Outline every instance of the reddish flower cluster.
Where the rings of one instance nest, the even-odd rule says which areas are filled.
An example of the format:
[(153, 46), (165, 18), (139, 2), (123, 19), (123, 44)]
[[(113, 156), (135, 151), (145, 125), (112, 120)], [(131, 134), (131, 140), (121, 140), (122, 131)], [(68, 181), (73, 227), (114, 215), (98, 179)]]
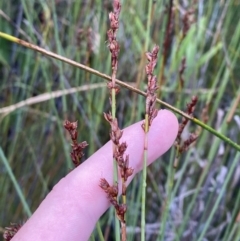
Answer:
[[(132, 175), (133, 171), (133, 169), (129, 167), (129, 157), (127, 154), (125, 158), (124, 159), (124, 154), (127, 148), (127, 146), (126, 142), (120, 143), (120, 138), (122, 137), (123, 131), (119, 129), (118, 123), (116, 117), (114, 120), (111, 115), (112, 114), (108, 114), (104, 113), (104, 116), (111, 126), (110, 138), (116, 146), (115, 145), (113, 156), (115, 158), (121, 173), (121, 178), (126, 182), (128, 177)], [(124, 196), (126, 189), (126, 187), (124, 187), (123, 194)]]
[(127, 210), (127, 208), (126, 204), (119, 204), (117, 200), (118, 192), (118, 188), (117, 184), (112, 186), (110, 186), (106, 179), (102, 178), (101, 180), (100, 178), (100, 182), (99, 186), (107, 193), (107, 196), (110, 202), (115, 208), (117, 215), (118, 219), (122, 222), (125, 223), (125, 221), (124, 216)]
[(194, 133), (190, 133), (190, 134), (189, 138), (185, 141), (184, 141), (182, 145), (180, 146), (179, 151), (181, 153), (187, 150), (188, 150), (189, 146), (194, 142), (197, 140), (198, 136), (198, 135)]
[[(118, 165), (120, 171), (122, 182), (122, 195), (126, 195), (126, 182), (128, 178), (128, 177), (132, 175), (134, 170), (130, 167), (129, 166), (129, 157), (127, 154), (124, 158), (124, 154), (127, 148), (127, 146), (126, 142), (124, 142), (120, 143), (120, 138), (122, 137), (123, 131), (119, 129), (118, 123), (116, 117), (114, 120), (111, 115), (112, 114), (108, 114), (104, 113), (104, 116), (111, 126), (110, 138), (115, 145), (113, 156), (115, 159)], [(106, 179), (102, 178), (100, 181), (100, 186), (107, 194), (107, 196), (111, 204), (115, 207), (118, 218), (121, 222), (122, 224), (126, 222), (124, 216), (127, 210), (127, 207), (125, 203), (121, 204), (119, 203), (117, 199), (118, 191), (118, 186), (117, 184), (112, 186), (110, 186)]]
[[(157, 63), (157, 59), (159, 48), (159, 46), (155, 45), (152, 51), (153, 52), (148, 52), (147, 51), (146, 56), (149, 62), (146, 66), (145, 70), (147, 75), (148, 81), (147, 89), (146, 106), (146, 113), (148, 116), (148, 122), (149, 128), (151, 125), (153, 120), (157, 115), (158, 112), (156, 108), (155, 110), (155, 105), (157, 97), (156, 94), (156, 90), (158, 89), (157, 84), (157, 77), (153, 75), (153, 72), (155, 67)], [(144, 130), (145, 128), (145, 122), (143, 122), (142, 126)]]
[[(116, 85), (116, 75), (118, 67), (118, 57), (120, 49), (120, 46), (116, 38), (116, 34), (119, 27), (119, 17), (121, 9), (121, 5), (119, 0), (113, 0), (113, 12), (109, 13), (110, 25), (110, 29), (107, 33), (108, 39), (108, 46), (111, 53), (111, 60), (112, 74), (111, 81), (107, 85), (110, 91), (110, 103), (112, 106), (112, 114), (110, 113), (108, 114), (104, 113), (104, 116), (111, 126), (110, 137), (113, 143), (113, 157), (116, 162), (114, 160), (114, 170), (117, 165), (120, 172), (122, 181), (122, 188), (123, 204), (119, 203), (117, 198), (118, 192), (118, 184), (110, 186), (108, 182), (104, 179), (100, 179), (100, 186), (107, 194), (108, 198), (113, 206), (115, 207), (117, 216), (121, 223), (122, 230), (121, 234), (122, 238), (122, 241), (126, 241), (126, 233), (125, 214), (127, 210), (126, 201), (126, 182), (128, 177), (132, 175), (133, 169), (129, 167), (129, 157), (127, 154), (124, 158), (124, 154), (127, 148), (126, 142), (120, 143), (120, 138), (122, 137), (123, 131), (119, 129), (117, 118), (115, 117), (116, 107), (116, 94), (118, 94), (120, 90), (119, 86)], [(114, 179), (118, 178), (114, 174)]]
[(115, 83), (116, 75), (118, 64), (118, 55), (120, 50), (120, 46), (116, 38), (116, 34), (119, 27), (119, 17), (121, 9), (121, 5), (119, 1), (120, 0), (114, 0), (113, 5), (113, 12), (110, 12), (109, 16), (110, 24), (110, 28), (107, 33), (108, 39), (108, 46), (111, 53), (111, 64), (113, 73), (112, 74), (112, 81), (107, 84), (109, 85), (107, 85), (109, 89), (113, 89), (113, 87), (116, 91), (116, 95), (120, 90), (120, 89)]
[[(198, 138), (198, 135), (194, 133), (191, 133), (189, 137), (186, 141), (185, 140), (181, 146), (181, 136), (183, 131), (187, 124), (189, 120), (187, 118), (183, 117), (182, 121), (179, 125), (178, 136), (177, 134), (176, 144), (179, 148), (179, 153), (181, 153), (187, 150), (192, 143)], [(193, 116), (193, 113), (198, 100), (197, 96), (193, 96), (192, 95), (191, 102), (187, 104), (187, 111), (186, 111), (188, 115)]]
[(192, 116), (195, 109), (196, 103), (197, 105), (198, 97), (196, 96), (192, 96), (191, 101), (190, 103), (187, 103), (187, 114)]
[(10, 227), (6, 227), (4, 232), (3, 237), (5, 240), (6, 241), (10, 241), (22, 226), (22, 224), (19, 224), (11, 223), (11, 226)]
[(64, 124), (65, 129), (68, 131), (71, 137), (73, 143), (72, 144), (71, 158), (75, 167), (79, 166), (81, 163), (81, 159), (84, 155), (83, 150), (88, 145), (86, 141), (79, 143), (77, 141), (77, 135), (78, 137), (77, 128), (77, 122), (71, 122), (67, 120), (66, 120)]
[[(187, 111), (186, 113), (191, 116), (193, 116), (193, 112), (195, 108), (198, 98), (196, 96), (192, 96), (191, 103), (187, 103)], [(177, 136), (177, 140), (180, 140), (181, 139), (181, 135), (183, 131), (189, 120), (187, 118), (183, 117), (182, 121), (179, 125), (178, 135)]]
[(109, 45), (108, 46), (111, 53), (112, 61), (111, 60), (112, 66), (114, 69), (117, 62), (118, 55), (120, 50), (120, 47), (117, 41), (116, 36), (117, 31), (119, 27), (119, 17), (121, 9), (121, 5), (119, 1), (118, 0), (114, 0), (113, 7), (113, 12), (111, 12), (109, 13), (110, 25), (110, 30), (107, 32)]

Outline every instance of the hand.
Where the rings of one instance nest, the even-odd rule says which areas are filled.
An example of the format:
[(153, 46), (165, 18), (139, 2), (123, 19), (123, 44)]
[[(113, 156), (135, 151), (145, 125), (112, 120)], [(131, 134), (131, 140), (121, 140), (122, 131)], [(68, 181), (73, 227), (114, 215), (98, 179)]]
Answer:
[[(113, 182), (112, 142), (109, 142), (95, 153), (86, 161), (77, 168), (69, 173), (66, 177), (62, 178), (58, 183), (43, 201), (33, 215), (23, 226), (12, 239), (12, 241), (87, 241), (91, 234), (97, 221), (100, 217), (109, 207), (109, 202), (104, 191), (99, 186), (100, 178), (105, 178), (111, 186)], [(149, 140), (148, 165), (150, 164), (169, 149), (172, 145), (176, 137), (178, 130), (178, 123), (176, 117), (170, 112), (166, 110), (161, 110), (158, 115), (154, 120), (148, 135)], [(136, 173), (142, 169), (143, 155), (144, 132), (141, 127), (141, 121), (125, 129), (121, 141), (126, 141), (128, 146), (126, 152), (129, 156), (130, 161), (129, 166), (134, 169), (134, 173), (128, 180), (128, 185)]]

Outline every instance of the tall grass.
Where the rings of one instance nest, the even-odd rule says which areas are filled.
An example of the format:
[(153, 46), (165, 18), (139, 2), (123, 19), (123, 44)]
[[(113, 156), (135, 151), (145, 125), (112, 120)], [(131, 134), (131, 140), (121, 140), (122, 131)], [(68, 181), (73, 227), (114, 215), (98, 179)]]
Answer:
[[(69, 146), (63, 124), (65, 119), (78, 120), (82, 139), (89, 143), (86, 158), (108, 140), (108, 125), (101, 114), (109, 110), (108, 91), (103, 84), (103, 78), (21, 46), (0, 38), (0, 109), (37, 96), (76, 87), (86, 86), (81, 91), (55, 97), (0, 114), (0, 228), (8, 226), (10, 222), (18, 222), (26, 219), (37, 207), (41, 201), (59, 179), (68, 173), (71, 163), (69, 156)], [(173, 30), (165, 58), (163, 57), (168, 15), (166, 8), (167, 1), (155, 1), (151, 4), (147, 1), (122, 1), (122, 8), (118, 38), (121, 46), (118, 67), (118, 78), (140, 89), (146, 88), (143, 71), (146, 61), (144, 56), (147, 49), (157, 43), (160, 47), (159, 62), (166, 58), (164, 66), (160, 63), (156, 72), (165, 77), (161, 89), (161, 99), (183, 111), (193, 95), (198, 95), (199, 101), (194, 113), (198, 119), (202, 120), (204, 107), (208, 116), (207, 124), (219, 133), (228, 137), (235, 143), (240, 143), (240, 79), (239, 75), (240, 37), (240, 4), (236, 0), (216, 1), (173, 1), (176, 9), (173, 19)], [(197, 130), (200, 135), (197, 142), (188, 151), (181, 155), (172, 188), (170, 186), (173, 173), (174, 148), (149, 167), (147, 173), (146, 240), (209, 240), (239, 241), (240, 189), (240, 156), (236, 148), (199, 126), (197, 121), (193, 121), (186, 127), (186, 134)], [(108, 14), (112, 7), (110, 1), (43, 1), (10, 0), (0, 2), (0, 31), (18, 37), (106, 74), (111, 75), (110, 59), (106, 41), (106, 32), (108, 28)], [(120, 128), (144, 118), (145, 110), (145, 98), (123, 87), (118, 97), (117, 116)], [(128, 240), (140, 240), (141, 173), (133, 181), (127, 193), (128, 206), (127, 219), (127, 228)], [(195, 8), (195, 22), (191, 25), (186, 37), (182, 38), (181, 16), (190, 7)], [(111, 231), (114, 220), (114, 214), (110, 212), (101, 217), (100, 225), (106, 240), (110, 240), (114, 235)], [(183, 57), (186, 57), (186, 68), (183, 74), (184, 82), (183, 88), (179, 89), (179, 71)], [(97, 241), (101, 233), (99, 229), (93, 232)]]

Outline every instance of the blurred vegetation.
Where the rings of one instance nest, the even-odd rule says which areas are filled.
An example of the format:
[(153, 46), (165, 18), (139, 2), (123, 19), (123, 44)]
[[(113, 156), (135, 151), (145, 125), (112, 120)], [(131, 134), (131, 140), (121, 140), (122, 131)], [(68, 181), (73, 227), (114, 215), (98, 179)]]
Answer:
[[(70, 154), (70, 139), (63, 127), (64, 119), (78, 120), (81, 141), (86, 140), (89, 144), (85, 156), (89, 156), (109, 139), (109, 128), (101, 113), (110, 109), (108, 92), (103, 79), (0, 38), (0, 159), (0, 202), (0, 231), (11, 222), (18, 222), (26, 219), (38, 206), (41, 201), (62, 176), (67, 174), (71, 167)], [(240, 73), (239, 69), (240, 53), (240, 2), (236, 0), (174, 0), (171, 19), (169, 16), (169, 1), (155, 1), (151, 4), (147, 1), (122, 1), (121, 21), (118, 37), (121, 47), (118, 78), (134, 85), (141, 89), (145, 88), (145, 78), (144, 67), (146, 63), (145, 52), (151, 49), (155, 43), (161, 46), (157, 75), (161, 79), (160, 98), (178, 108), (184, 110), (192, 95), (196, 95), (200, 98), (194, 115), (239, 144), (240, 140)], [(185, 240), (239, 241), (240, 233), (240, 153), (213, 135), (192, 124), (187, 126), (185, 135), (196, 130), (200, 135), (196, 143), (185, 153), (181, 156), (179, 166), (175, 173), (173, 190), (171, 186), (172, 163), (174, 159), (174, 147), (148, 169), (147, 206), (147, 240)], [(55, 0), (10, 0), (0, 2), (0, 31), (20, 38), (110, 75), (110, 56), (106, 41), (106, 32), (109, 26), (108, 15), (112, 8), (111, 1)], [(120, 126), (124, 127), (143, 118), (145, 98), (122, 88), (117, 100), (118, 105), (117, 113)], [(132, 183), (128, 193), (128, 240), (139, 240), (140, 194), (140, 186), (141, 173)], [(7, 112), (1, 112), (3, 108), (42, 94), (85, 85), (85, 90)], [(107, 213), (100, 221), (103, 232), (106, 236), (113, 223), (113, 215)], [(182, 75), (185, 84), (180, 85), (182, 61), (186, 57), (186, 68)], [(98, 241), (98, 231), (94, 232)], [(166, 205), (167, 198), (171, 202)], [(105, 240), (112, 240), (110, 236)], [(12, 180), (17, 181), (15, 186)]]

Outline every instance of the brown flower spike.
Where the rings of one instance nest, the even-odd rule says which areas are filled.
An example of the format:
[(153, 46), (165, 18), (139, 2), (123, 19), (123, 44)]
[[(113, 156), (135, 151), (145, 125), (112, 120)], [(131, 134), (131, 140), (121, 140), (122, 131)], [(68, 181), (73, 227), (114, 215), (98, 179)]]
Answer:
[[(146, 56), (149, 62), (146, 66), (145, 69), (147, 75), (148, 81), (147, 88), (146, 107), (146, 113), (148, 116), (148, 126), (150, 127), (152, 123), (154, 118), (156, 117), (158, 112), (156, 108), (155, 110), (155, 105), (157, 97), (156, 94), (156, 90), (158, 89), (157, 84), (157, 77), (153, 75), (153, 72), (155, 67), (157, 63), (158, 52), (159, 50), (159, 46), (155, 45), (152, 51), (153, 52), (148, 52), (147, 51)], [(142, 127), (145, 131), (145, 122), (143, 122)]]
[(81, 163), (81, 158), (84, 156), (83, 149), (85, 149), (88, 145), (86, 141), (79, 143), (77, 141), (78, 134), (77, 131), (77, 121), (75, 122), (71, 122), (67, 120), (66, 120), (64, 124), (65, 129), (68, 131), (71, 137), (72, 141), (72, 150), (70, 154), (71, 156), (72, 161), (75, 167), (79, 166)]
[[(117, 118), (113, 119), (110, 113), (108, 114), (104, 113), (104, 116), (107, 121), (108, 121), (111, 127), (110, 136), (110, 138), (115, 145), (113, 156), (115, 158), (118, 165), (123, 183), (126, 182), (128, 177), (132, 175), (133, 171), (133, 169), (129, 167), (129, 157), (127, 154), (124, 158), (124, 154), (127, 148), (127, 146), (126, 142), (120, 143), (120, 140), (122, 136), (123, 132), (120, 128), (119, 129)], [(123, 191), (122, 190), (124, 196), (126, 189), (126, 188), (124, 184)]]
[[(183, 131), (187, 124), (189, 120), (187, 118), (183, 117), (182, 121), (179, 125), (179, 128), (177, 137), (175, 146), (178, 147), (178, 152), (181, 153), (187, 150), (192, 143), (195, 142), (198, 137), (198, 135), (194, 133), (191, 133), (188, 139), (182, 143), (181, 134), (182, 136)], [(187, 103), (187, 108), (186, 113), (191, 116), (193, 116), (193, 113), (198, 100), (198, 97), (196, 96), (192, 96), (191, 101), (190, 103)]]
[(5, 241), (10, 241), (22, 226), (22, 224), (11, 223), (11, 226), (10, 227), (6, 227), (4, 232), (3, 237)]
[[(129, 156), (124, 154), (127, 148), (127, 144), (125, 142), (121, 143), (120, 142), (123, 132), (118, 125), (118, 121), (116, 117), (116, 96), (120, 90), (116, 83), (116, 75), (118, 67), (118, 57), (120, 49), (120, 46), (116, 38), (116, 34), (119, 27), (119, 18), (121, 7), (120, 0), (113, 0), (113, 11), (109, 15), (110, 25), (110, 29), (107, 33), (108, 39), (108, 47), (110, 51), (111, 55), (111, 60), (112, 74), (111, 81), (107, 85), (110, 91), (110, 102), (112, 109), (112, 113), (104, 113), (104, 117), (109, 123), (111, 127), (110, 134), (110, 138), (113, 143), (113, 148), (114, 170), (118, 169), (120, 173), (122, 182), (122, 204), (119, 202), (117, 197), (118, 193), (118, 184), (111, 186), (109, 184), (105, 179), (101, 179), (99, 186), (105, 191), (110, 202), (115, 208), (117, 216), (121, 223), (121, 241), (126, 241), (126, 231), (125, 214), (127, 210), (126, 199), (126, 182), (129, 176), (133, 175), (133, 169), (129, 167)], [(116, 172), (114, 172), (114, 182), (117, 182), (118, 176)]]
[(121, 9), (121, 5), (119, 1), (120, 0), (114, 0), (113, 5), (113, 13), (112, 11), (109, 15), (110, 24), (110, 28), (107, 33), (108, 39), (108, 47), (111, 53), (111, 65), (113, 73), (112, 74), (112, 81), (107, 84), (108, 88), (111, 89), (115, 88), (116, 94), (120, 91), (118, 90), (120, 90), (118, 86), (117, 87), (115, 82), (116, 78), (116, 74), (118, 66), (118, 57), (120, 49), (120, 46), (116, 38), (117, 31), (119, 27), (119, 17)]

